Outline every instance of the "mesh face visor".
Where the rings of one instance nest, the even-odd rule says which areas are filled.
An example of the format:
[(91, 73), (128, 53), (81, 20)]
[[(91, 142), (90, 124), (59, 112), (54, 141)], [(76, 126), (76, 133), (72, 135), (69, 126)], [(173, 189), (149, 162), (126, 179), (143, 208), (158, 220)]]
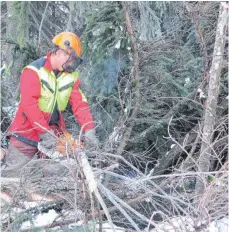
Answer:
[(70, 73), (75, 71), (78, 66), (83, 62), (83, 59), (81, 57), (75, 56), (71, 54), (69, 58), (62, 66), (65, 71), (70, 72)]
[(70, 45), (69, 41), (65, 41), (64, 44), (67, 48), (66, 50), (62, 49), (63, 50), (69, 54), (70, 54), (69, 58), (62, 66), (65, 71), (70, 72), (70, 73), (75, 71), (78, 66), (84, 61), (82, 57), (76, 55), (76, 54), (72, 47), (70, 47)]

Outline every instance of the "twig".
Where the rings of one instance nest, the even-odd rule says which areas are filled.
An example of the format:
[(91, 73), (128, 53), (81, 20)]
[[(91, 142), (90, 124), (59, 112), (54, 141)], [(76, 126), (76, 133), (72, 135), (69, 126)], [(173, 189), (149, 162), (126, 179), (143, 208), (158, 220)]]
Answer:
[(48, 129), (44, 127), (40, 124), (36, 122), (34, 122), (34, 124), (48, 133), (57, 139), (59, 138), (55, 135), (56, 134), (51, 133)]
[(94, 193), (100, 204), (104, 210), (105, 213), (109, 223), (113, 231), (115, 231), (113, 223), (110, 215), (106, 205), (100, 194), (98, 190), (97, 183), (91, 167), (86, 156), (84, 152), (80, 152), (79, 155), (80, 163), (82, 167), (83, 172), (86, 178), (88, 186), (90, 193)]
[[(67, 225), (73, 223), (77, 221), (82, 220), (82, 218), (78, 217), (80, 218), (76, 218), (63, 221), (59, 222), (57, 222), (50, 224), (46, 226), (38, 227), (33, 228), (35, 229), (44, 229), (53, 228), (59, 226)], [(134, 204), (138, 202), (144, 201), (146, 198), (151, 197), (154, 193), (158, 191), (158, 190), (153, 189), (155, 190), (150, 191), (152, 192), (145, 193), (141, 195), (134, 199), (131, 199), (125, 202), (128, 204)], [(98, 215), (102, 215), (106, 214), (104, 210), (100, 210), (98, 214), (97, 212), (95, 215), (90, 214), (88, 215), (88, 219), (90, 219), (94, 217), (97, 217)], [(170, 180), (166, 180), (166, 181), (159, 183), (161, 184), (157, 187), (161, 187), (162, 188), (170, 182)], [(110, 213), (118, 210), (116, 206), (114, 206), (107, 209)], [(22, 230), (22, 232), (28, 232), (31, 230), (29, 229), (25, 229), (27, 230)]]
[(105, 187), (101, 185), (99, 185), (101, 190), (106, 197), (112, 202), (110, 203), (113, 203), (117, 208), (124, 216), (131, 224), (135, 229), (136, 231), (141, 232), (141, 231), (138, 226), (133, 220), (121, 206), (121, 205), (117, 203), (116, 198), (115, 200), (113, 196), (115, 195), (111, 195), (111, 194), (110, 190), (108, 193), (107, 189), (103, 188)]

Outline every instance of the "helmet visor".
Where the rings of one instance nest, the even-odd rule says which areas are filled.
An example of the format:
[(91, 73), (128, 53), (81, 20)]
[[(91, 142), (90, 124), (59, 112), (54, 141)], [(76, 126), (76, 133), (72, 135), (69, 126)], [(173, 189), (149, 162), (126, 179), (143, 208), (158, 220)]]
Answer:
[(70, 45), (70, 42), (66, 40), (64, 43), (64, 44), (66, 47), (66, 49), (60, 48), (60, 49), (65, 51), (66, 53), (70, 54), (69, 58), (62, 66), (63, 70), (69, 72), (74, 72), (79, 65), (83, 62), (83, 58), (79, 56), (77, 56), (75, 51), (74, 50)]
[(62, 65), (63, 69), (68, 72), (74, 72), (83, 61), (84, 60), (80, 57), (72, 55), (70, 55), (69, 59)]

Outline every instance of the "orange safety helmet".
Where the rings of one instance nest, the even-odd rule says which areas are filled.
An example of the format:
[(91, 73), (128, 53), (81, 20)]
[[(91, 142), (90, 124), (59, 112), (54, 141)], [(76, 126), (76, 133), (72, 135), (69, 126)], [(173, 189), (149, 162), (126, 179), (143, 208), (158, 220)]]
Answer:
[(80, 40), (74, 33), (70, 32), (62, 32), (60, 33), (54, 37), (52, 41), (54, 44), (68, 52), (68, 53), (73, 55), (72, 52), (73, 51), (69, 48), (72, 48), (77, 56), (80, 57), (82, 56), (82, 49)]
[(72, 72), (76, 71), (74, 70), (85, 60), (81, 57), (82, 55), (82, 49), (80, 40), (74, 33), (70, 32), (61, 32), (53, 38), (52, 42), (61, 49), (62, 49), (68, 53), (69, 55), (70, 53), (69, 59), (62, 65), (63, 69), (64, 70), (71, 73)]

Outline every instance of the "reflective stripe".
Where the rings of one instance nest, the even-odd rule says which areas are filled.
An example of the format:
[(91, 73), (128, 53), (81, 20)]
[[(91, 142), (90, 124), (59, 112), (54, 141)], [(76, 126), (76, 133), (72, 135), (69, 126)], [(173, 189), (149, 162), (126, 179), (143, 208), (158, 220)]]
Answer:
[(60, 91), (61, 91), (73, 86), (74, 84), (74, 82), (72, 82), (64, 86), (62, 86), (62, 87), (57, 90)]
[(47, 81), (41, 79), (41, 83), (44, 84), (53, 94), (55, 92), (50, 86)]
[[(77, 72), (69, 73), (62, 73), (56, 78), (55, 74), (52, 72), (47, 71), (44, 67), (40, 67), (38, 70), (35, 66), (29, 65), (24, 68), (27, 68), (31, 69), (37, 73), (40, 80), (41, 85), (41, 89), (40, 98), (38, 99), (39, 105), (39, 107), (43, 112), (52, 113), (57, 102), (58, 110), (62, 111), (66, 109), (71, 94), (72, 88), (75, 83), (78, 79), (78, 74)], [(81, 93), (83, 97), (83, 99), (86, 99), (84, 95)]]
[(87, 99), (85, 95), (83, 93), (79, 87), (79, 92), (81, 93), (82, 97), (82, 101), (86, 102), (87, 104)]

